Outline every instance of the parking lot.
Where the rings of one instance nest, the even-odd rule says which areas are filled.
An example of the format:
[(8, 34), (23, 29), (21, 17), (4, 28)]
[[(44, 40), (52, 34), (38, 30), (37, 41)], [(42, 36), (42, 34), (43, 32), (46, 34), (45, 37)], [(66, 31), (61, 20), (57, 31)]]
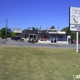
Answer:
[[(5, 41), (7, 40), (1, 40), (0, 38), (0, 43), (1, 45), (12, 46), (18, 46), (31, 47), (37, 47), (50, 48), (63, 48), (72, 49), (76, 49), (76, 44), (54, 44), (56, 43), (47, 44), (33, 43), (29, 43), (25, 41), (24, 42), (20, 41), (11, 40)], [(79, 43), (79, 47), (80, 49), (80, 45)]]
[[(18, 46), (31, 47), (37, 47), (50, 48), (63, 48), (72, 49), (76, 49), (76, 44), (54, 44), (56, 43), (46, 44), (34, 43), (29, 43), (25, 41), (24, 42), (20, 41), (11, 40), (5, 41), (7, 40), (3, 40), (1, 45), (4, 44), (2, 45), (11, 46)], [(79, 46), (80, 48), (80, 43)], [(1, 43), (1, 39), (0, 41)]]

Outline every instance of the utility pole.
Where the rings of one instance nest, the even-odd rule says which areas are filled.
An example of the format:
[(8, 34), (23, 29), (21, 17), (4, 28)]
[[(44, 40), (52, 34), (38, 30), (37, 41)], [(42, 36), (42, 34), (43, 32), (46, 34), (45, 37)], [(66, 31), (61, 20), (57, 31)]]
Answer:
[(6, 20), (6, 42), (7, 40), (7, 18)]

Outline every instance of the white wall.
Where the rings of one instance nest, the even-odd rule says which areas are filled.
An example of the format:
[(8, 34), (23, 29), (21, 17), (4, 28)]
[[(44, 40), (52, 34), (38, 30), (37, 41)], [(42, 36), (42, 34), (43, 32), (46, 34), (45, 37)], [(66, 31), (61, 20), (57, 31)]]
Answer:
[(57, 43), (62, 44), (68, 44), (68, 41), (57, 41)]
[(48, 40), (46, 41), (42, 41), (38, 40), (38, 43), (44, 43), (42, 44), (46, 43), (50, 43), (52, 42)]
[[(58, 43), (59, 44), (69, 44), (68, 41), (69, 37), (70, 39), (71, 37), (69, 34), (67, 37), (67, 41), (57, 41), (56, 44)], [(44, 43), (42, 44), (47, 43), (45, 44), (50, 43), (52, 42), (48, 40), (46, 41), (40, 41), (39, 39), (38, 43)], [(53, 43), (54, 43), (54, 42), (53, 41)]]
[[(58, 41), (54, 44), (68, 44), (68, 41)], [(45, 44), (46, 43), (47, 44), (52, 42), (50, 41), (40, 41), (39, 39), (38, 43), (42, 43)], [(52, 45), (54, 43), (53, 41)]]

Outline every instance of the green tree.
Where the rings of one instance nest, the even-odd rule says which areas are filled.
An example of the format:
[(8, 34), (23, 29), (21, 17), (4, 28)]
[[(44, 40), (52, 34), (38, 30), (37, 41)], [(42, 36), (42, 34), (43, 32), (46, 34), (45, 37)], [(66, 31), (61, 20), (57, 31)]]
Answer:
[(7, 29), (3, 28), (1, 30), (1, 38), (6, 38), (6, 30)]
[(76, 33), (71, 31), (70, 31), (69, 27), (66, 27), (64, 28), (60, 31), (65, 31), (67, 35), (68, 34), (71, 34), (71, 38), (74, 39), (76, 39)]
[(19, 35), (21, 33), (17, 33), (11, 32), (11, 37), (14, 37)]
[(64, 31), (68, 34), (71, 33), (70, 29), (68, 28), (70, 27), (66, 27), (64, 28), (60, 31)]
[[(6, 38), (6, 28), (2, 28), (0, 31), (0, 34), (1, 38)], [(11, 29), (9, 28), (7, 28), (7, 37), (10, 37), (11, 35)]]

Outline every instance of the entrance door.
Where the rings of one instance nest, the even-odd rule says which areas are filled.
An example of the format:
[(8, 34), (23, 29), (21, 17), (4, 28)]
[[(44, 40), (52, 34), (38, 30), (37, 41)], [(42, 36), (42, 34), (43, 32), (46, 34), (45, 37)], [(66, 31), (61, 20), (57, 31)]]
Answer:
[(56, 43), (57, 41), (57, 36), (52, 36), (51, 39), (51, 43)]
[(35, 37), (35, 35), (33, 34), (29, 34), (29, 42), (33, 42), (33, 40)]
[(57, 38), (55, 36), (54, 41), (55, 44), (57, 42)]

